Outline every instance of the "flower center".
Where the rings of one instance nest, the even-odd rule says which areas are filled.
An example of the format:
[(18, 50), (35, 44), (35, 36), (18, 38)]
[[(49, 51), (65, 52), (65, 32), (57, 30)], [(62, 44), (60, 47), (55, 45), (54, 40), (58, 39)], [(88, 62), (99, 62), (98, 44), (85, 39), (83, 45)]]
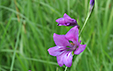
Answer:
[(71, 42), (70, 41), (71, 46), (67, 46), (67, 49), (65, 50), (70, 51), (75, 51), (78, 47), (79, 46), (75, 44)]
[(73, 43), (69, 43), (74, 46), (76, 44)]

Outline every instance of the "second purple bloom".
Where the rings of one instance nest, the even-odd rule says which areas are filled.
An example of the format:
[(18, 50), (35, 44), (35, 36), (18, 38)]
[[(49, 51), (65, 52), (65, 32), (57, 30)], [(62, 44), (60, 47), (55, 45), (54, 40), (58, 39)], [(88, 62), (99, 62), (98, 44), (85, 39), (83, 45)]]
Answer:
[(64, 18), (60, 18), (55, 21), (58, 23), (58, 26), (63, 26), (61, 25), (66, 26), (78, 26), (79, 27), (76, 20), (71, 18), (72, 17), (70, 17), (65, 13), (63, 17)]

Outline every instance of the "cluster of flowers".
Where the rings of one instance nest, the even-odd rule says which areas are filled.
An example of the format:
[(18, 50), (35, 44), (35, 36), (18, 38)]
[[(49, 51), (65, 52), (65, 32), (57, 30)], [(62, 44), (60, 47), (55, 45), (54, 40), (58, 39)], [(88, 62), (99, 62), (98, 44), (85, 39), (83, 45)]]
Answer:
[[(79, 28), (78, 30), (79, 26), (80, 25), (78, 25), (76, 20), (71, 18), (72, 17), (70, 17), (65, 13), (63, 17), (64, 18), (60, 18), (55, 21), (58, 23), (58, 26), (63, 26), (61, 25), (66, 26), (75, 26), (69, 30), (65, 35), (59, 35), (55, 33), (54, 32), (53, 38), (56, 45), (56, 46), (53, 47), (48, 49), (49, 54), (53, 56), (56, 56), (57, 57), (57, 61), (59, 65), (59, 66), (63, 66), (64, 64), (68, 67), (70, 67), (72, 64), (73, 55), (76, 54), (77, 55), (84, 51), (86, 47), (86, 44), (82, 45), (81, 42), (80, 40), (79, 42)], [(91, 3), (95, 0), (91, 0), (90, 3), (90, 4), (94, 4), (95, 3)]]

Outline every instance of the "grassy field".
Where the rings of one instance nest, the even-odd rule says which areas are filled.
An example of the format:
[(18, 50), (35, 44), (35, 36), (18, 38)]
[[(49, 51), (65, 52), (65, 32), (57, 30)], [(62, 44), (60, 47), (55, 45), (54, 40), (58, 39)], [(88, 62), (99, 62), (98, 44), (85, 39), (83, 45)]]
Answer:
[[(58, 26), (55, 20), (61, 17), (63, 17), (63, 14), (66, 13), (72, 18), (76, 19), (79, 25), (81, 30), (85, 20), (88, 14), (89, 8), (89, 1), (91, 0), (0, 0), (0, 71), (30, 71), (28, 70), (35, 71), (64, 71), (65, 67), (65, 65), (62, 67), (59, 66), (57, 62), (56, 57), (49, 55), (48, 51), (48, 48), (55, 46), (55, 44), (53, 40), (53, 33), (62, 34), (66, 34), (67, 31), (73, 27)], [(69, 68), (67, 68), (67, 71), (113, 71), (113, 0), (95, 0), (95, 6), (93, 11), (87, 22), (87, 23), (82, 32), (80, 36), (80, 40), (81, 39), (83, 44), (87, 44), (85, 51), (79, 55), (74, 55), (72, 66)]]

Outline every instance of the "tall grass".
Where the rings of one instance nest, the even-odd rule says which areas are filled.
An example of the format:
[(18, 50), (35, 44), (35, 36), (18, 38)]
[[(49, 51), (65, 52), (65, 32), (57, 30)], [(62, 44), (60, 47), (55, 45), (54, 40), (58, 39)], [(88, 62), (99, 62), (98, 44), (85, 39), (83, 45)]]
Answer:
[[(36, 71), (64, 71), (64, 67), (66, 66), (61, 67), (57, 64), (56, 57), (50, 56), (47, 50), (49, 48), (55, 46), (55, 44), (53, 40), (53, 33), (61, 34), (65, 34), (71, 27), (66, 27), (62, 26), (62, 27), (57, 26), (57, 24), (55, 20), (63, 16), (64, 13), (66, 13), (71, 17), (77, 20), (77, 21), (80, 26), (80, 31), (82, 27), (86, 17), (89, 10), (89, 0), (0, 0), (0, 71), (29, 71), (27, 70)], [(79, 38), (83, 41), (81, 42), (88, 45), (87, 46), (84, 52), (79, 55), (74, 55), (72, 66), (69, 68), (67, 68), (67, 71), (112, 71), (113, 69), (113, 17), (113, 1), (111, 0), (96, 0), (95, 2), (95, 6), (93, 12), (90, 17)]]

